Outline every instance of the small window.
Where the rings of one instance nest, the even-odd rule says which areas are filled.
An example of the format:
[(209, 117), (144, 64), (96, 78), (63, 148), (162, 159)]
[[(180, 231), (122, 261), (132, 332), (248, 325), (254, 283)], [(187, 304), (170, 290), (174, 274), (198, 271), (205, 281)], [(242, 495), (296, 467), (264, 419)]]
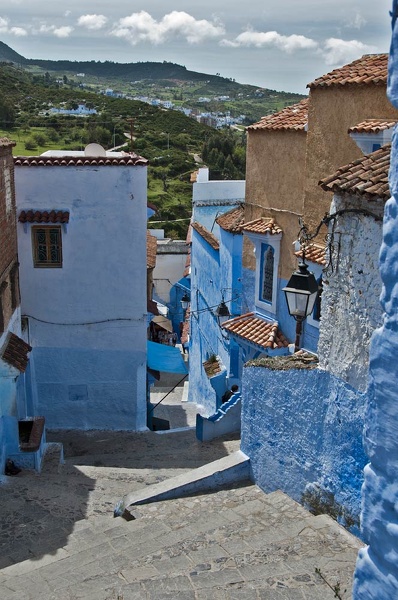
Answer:
[(374, 143), (372, 146), (372, 152), (373, 152), (381, 148), (381, 144), (379, 143)]
[(262, 259), (263, 263), (262, 275), (261, 298), (262, 300), (267, 302), (272, 303), (273, 291), (274, 267), (274, 249), (268, 245), (264, 245), (263, 255)]
[(32, 227), (32, 234), (33, 256), (34, 267), (39, 268), (62, 268), (62, 247), (61, 226), (47, 226), (45, 227)]

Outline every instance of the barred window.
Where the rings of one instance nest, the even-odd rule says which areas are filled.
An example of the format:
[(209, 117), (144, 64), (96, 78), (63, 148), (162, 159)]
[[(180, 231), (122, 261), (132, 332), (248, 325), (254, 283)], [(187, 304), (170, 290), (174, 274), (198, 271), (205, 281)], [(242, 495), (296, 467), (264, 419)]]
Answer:
[(271, 246), (265, 245), (263, 253), (263, 261), (262, 284), (262, 300), (272, 303), (273, 288), (274, 268), (274, 251)]
[(51, 226), (41, 227), (37, 227), (32, 227), (32, 234), (33, 256), (34, 267), (39, 268), (62, 268), (62, 245), (61, 226)]

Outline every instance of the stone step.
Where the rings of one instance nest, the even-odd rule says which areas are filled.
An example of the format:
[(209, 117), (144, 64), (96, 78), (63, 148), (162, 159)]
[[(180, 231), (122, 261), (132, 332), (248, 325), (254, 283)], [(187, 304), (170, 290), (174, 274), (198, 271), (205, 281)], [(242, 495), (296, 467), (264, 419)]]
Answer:
[[(60, 600), (76, 598), (101, 600), (139, 598), (157, 599), (256, 598), (331, 600), (335, 597), (332, 587), (338, 585), (348, 591), (343, 597), (348, 599), (351, 578), (357, 550), (362, 544), (326, 516), (312, 516), (301, 506), (279, 491), (266, 495), (254, 485), (248, 484), (211, 493), (141, 505), (135, 509), (136, 520), (130, 521), (102, 517), (77, 522), (64, 546), (35, 560), (26, 560), (0, 571), (0, 599), (37, 598)], [(319, 568), (322, 576), (316, 575)]]
[(132, 506), (185, 496), (191, 494), (219, 488), (232, 483), (250, 479), (249, 459), (241, 450), (198, 468), (156, 484), (128, 494), (115, 505), (115, 516), (122, 516), (128, 520), (131, 516)]

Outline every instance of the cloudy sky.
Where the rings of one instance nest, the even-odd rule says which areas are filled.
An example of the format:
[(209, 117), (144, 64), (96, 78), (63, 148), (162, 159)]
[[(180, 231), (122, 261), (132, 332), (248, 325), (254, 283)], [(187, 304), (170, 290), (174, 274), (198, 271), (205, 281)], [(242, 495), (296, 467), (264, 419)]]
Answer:
[(40, 58), (80, 60), (111, 60), (116, 62), (169, 61), (185, 65), (187, 69), (234, 78), (238, 81), (273, 89), (305, 93), (306, 84), (316, 77), (364, 54), (388, 51), (390, 36), (390, 18), (391, 0), (282, 0), (276, 2), (268, 0), (249, 0), (245, 2), (233, 0), (202, 0), (197, 4), (181, 0), (162, 2), (158, 0), (146, 0), (145, 7), (134, 0), (66, 0), (62, 2), (50, 2), (43, 0), (10, 0), (0, 3), (0, 39), (27, 58)]

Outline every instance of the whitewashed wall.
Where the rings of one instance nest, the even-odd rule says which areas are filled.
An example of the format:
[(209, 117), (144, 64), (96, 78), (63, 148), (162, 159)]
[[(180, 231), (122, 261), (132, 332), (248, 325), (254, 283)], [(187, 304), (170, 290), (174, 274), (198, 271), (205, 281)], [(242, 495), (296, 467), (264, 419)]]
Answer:
[[(368, 375), (370, 338), (375, 328), (380, 326), (382, 321), (382, 312), (379, 300), (381, 289), (381, 282), (378, 266), (379, 253), (382, 237), (382, 222), (365, 215), (346, 214), (339, 217), (334, 231), (333, 260), (333, 272), (329, 270), (324, 276), (324, 285), (322, 299), (322, 311), (318, 349), (320, 367), (361, 391), (366, 390)], [(380, 200), (368, 202), (357, 197), (335, 195), (331, 206), (330, 213), (346, 208), (365, 209), (379, 216), (383, 214), (384, 202)]]
[(146, 396), (145, 392), (146, 346), (146, 167), (55, 166), (35, 167), (16, 166), (17, 214), (22, 210), (69, 210), (70, 216), (67, 231), (62, 233), (63, 268), (33, 268), (31, 226), (18, 223), (18, 241), (22, 314), (29, 316), (30, 340), (33, 349), (38, 395), (37, 410), (46, 416), (48, 426), (53, 428), (142, 429), (146, 427)]

